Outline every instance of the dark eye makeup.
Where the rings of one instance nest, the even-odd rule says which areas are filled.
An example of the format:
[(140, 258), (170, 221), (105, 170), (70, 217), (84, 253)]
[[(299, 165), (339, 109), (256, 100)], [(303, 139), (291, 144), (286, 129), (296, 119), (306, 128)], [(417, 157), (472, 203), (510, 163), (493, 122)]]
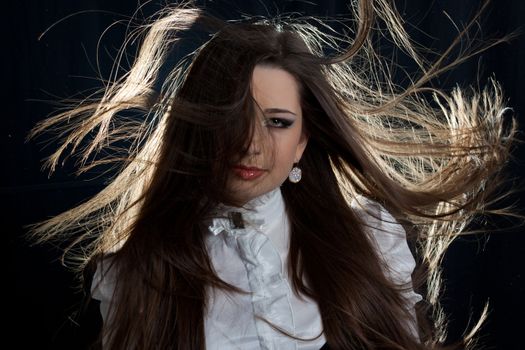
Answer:
[(274, 117), (270, 117), (265, 120), (265, 125), (270, 127), (277, 128), (289, 128), (294, 122), (294, 120), (283, 118)]

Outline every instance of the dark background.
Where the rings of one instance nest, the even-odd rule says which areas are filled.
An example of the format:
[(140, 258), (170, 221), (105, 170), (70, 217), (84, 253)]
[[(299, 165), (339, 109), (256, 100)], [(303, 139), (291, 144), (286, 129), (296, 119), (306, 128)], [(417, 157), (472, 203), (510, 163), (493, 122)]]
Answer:
[[(93, 195), (102, 188), (104, 179), (89, 175), (75, 178), (71, 162), (67, 163), (51, 177), (40, 171), (41, 161), (52, 151), (39, 140), (24, 144), (24, 138), (31, 127), (57, 108), (52, 102), (68, 97), (75, 97), (101, 87), (96, 66), (97, 42), (104, 30), (116, 20), (126, 20), (138, 7), (138, 2), (129, 0), (93, 1), (50, 0), (7, 2), (4, 14), (4, 39), (7, 43), (3, 53), (5, 71), (3, 124), (0, 136), (3, 160), (1, 189), (3, 233), (8, 241), (8, 270), (4, 285), (7, 292), (7, 342), (14, 342), (16, 349), (82, 349), (92, 335), (98, 316), (92, 310), (81, 317), (74, 316), (81, 304), (82, 294), (75, 286), (74, 275), (59, 263), (60, 250), (50, 245), (31, 246), (22, 238), (23, 226), (59, 213)], [(469, 322), (468, 314), (478, 315), (485, 301), (490, 300), (491, 314), (481, 333), (487, 349), (523, 349), (524, 303), (525, 292), (523, 275), (525, 250), (522, 229), (506, 229), (507, 221), (501, 220), (494, 222), (503, 230), (476, 237), (461, 238), (452, 245), (444, 260), (444, 277), (446, 282), (445, 307), (451, 318), (450, 340), (456, 339)], [(502, 44), (479, 55), (432, 83), (447, 88), (455, 85), (484, 84), (489, 76), (495, 76), (501, 83), (520, 123), (524, 124), (525, 103), (522, 94), (525, 40), (523, 34), (509, 43)], [(458, 25), (465, 25), (482, 3), (478, 0), (451, 1), (409, 0), (396, 2), (415, 40), (438, 51), (443, 51), (458, 32), (443, 13), (447, 12)], [(338, 15), (346, 13), (345, 1), (311, 1), (201, 1), (196, 2), (207, 7), (211, 13), (227, 18), (237, 18), (241, 12), (253, 15), (263, 15), (294, 11), (309, 15)], [(498, 0), (492, 2), (482, 17), (480, 38), (501, 37), (525, 25), (525, 1)], [(99, 51), (100, 73), (106, 79), (111, 69), (111, 58), (120, 46), (125, 30), (125, 25), (116, 25), (105, 34)], [(518, 146), (514, 153), (516, 161), (509, 165), (509, 173), (520, 180), (523, 169), (523, 146)], [(160, 1), (144, 5), (142, 18), (160, 8)], [(48, 32), (39, 40), (39, 36), (49, 28)], [(518, 201), (518, 209), (522, 211), (523, 207)]]

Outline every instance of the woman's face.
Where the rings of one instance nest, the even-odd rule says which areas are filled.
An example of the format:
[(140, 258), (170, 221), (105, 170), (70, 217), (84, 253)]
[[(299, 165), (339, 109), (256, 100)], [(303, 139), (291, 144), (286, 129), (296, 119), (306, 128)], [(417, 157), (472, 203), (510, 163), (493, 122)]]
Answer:
[(294, 164), (300, 160), (307, 143), (307, 138), (303, 130), (303, 123), (298, 84), (294, 77), (286, 71), (279, 68), (257, 65), (253, 72), (251, 84), (252, 94), (259, 108), (256, 108), (256, 120), (253, 138), (247, 154), (232, 170), (229, 186), (238, 200), (244, 203), (278, 187), (286, 180)]

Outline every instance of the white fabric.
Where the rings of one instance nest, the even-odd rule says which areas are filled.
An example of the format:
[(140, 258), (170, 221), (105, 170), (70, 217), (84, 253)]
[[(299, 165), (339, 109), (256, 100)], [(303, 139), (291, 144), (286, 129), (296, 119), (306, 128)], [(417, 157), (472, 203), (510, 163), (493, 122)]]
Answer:
[[(205, 318), (206, 350), (233, 349), (289, 349), (299, 350), (320, 349), (326, 341), (322, 332), (322, 323), (317, 303), (304, 295), (299, 298), (291, 289), (286, 266), (289, 248), (289, 225), (280, 189), (278, 188), (251, 201), (243, 209), (223, 206), (217, 208), (217, 217), (210, 222), (206, 245), (214, 268), (221, 279), (248, 292), (248, 294), (230, 293), (213, 289), (208, 290), (208, 309)], [(387, 275), (397, 284), (406, 284), (410, 287), (405, 294), (407, 306), (415, 317), (414, 304), (421, 300), (421, 296), (412, 291), (411, 274), (415, 266), (415, 261), (408, 247), (404, 230), (387, 211), (378, 204), (362, 196), (353, 201), (352, 206), (367, 225), (366, 229), (389, 268)], [(101, 284), (101, 275), (98, 268), (93, 281), (93, 298), (101, 301), (101, 311), (104, 321), (108, 317), (107, 312), (114, 286), (114, 274), (106, 275)], [(257, 316), (259, 316), (299, 338), (316, 338), (309, 341), (299, 341), (283, 335)], [(233, 211), (241, 213), (245, 228), (235, 228), (227, 215)], [(409, 324), (410, 331), (417, 337), (416, 324)]]
[(254, 315), (261, 316), (275, 325), (296, 336), (303, 338), (314, 338), (322, 333), (322, 324), (317, 304), (305, 296), (302, 301), (291, 290), (286, 267), (289, 245), (289, 224), (280, 190), (277, 189), (248, 203), (246, 209), (232, 208), (220, 208), (220, 212), (226, 214), (232, 211), (241, 212), (246, 229), (235, 229), (228, 218), (214, 219), (206, 243), (214, 267), (219, 277), (229, 283), (251, 293), (231, 295), (220, 290), (210, 293), (210, 309), (205, 320), (206, 346), (207, 350), (232, 349), (319, 349), (326, 341), (323, 335), (312, 341), (296, 341), (271, 328), (265, 321), (254, 317)]
[(406, 287), (403, 297), (406, 301), (408, 310), (410, 311), (413, 321), (408, 324), (409, 329), (416, 339), (419, 339), (416, 321), (417, 320), (414, 305), (418, 302), (422, 300), (422, 296), (414, 292), (412, 284), (412, 273), (417, 264), (408, 246), (406, 238), (406, 233), (403, 227), (394, 219), (392, 215), (376, 202), (372, 201), (364, 196), (360, 196), (353, 200), (351, 206), (360, 216), (365, 223), (365, 230), (371, 238), (384, 262), (388, 270), (385, 274), (397, 285)]

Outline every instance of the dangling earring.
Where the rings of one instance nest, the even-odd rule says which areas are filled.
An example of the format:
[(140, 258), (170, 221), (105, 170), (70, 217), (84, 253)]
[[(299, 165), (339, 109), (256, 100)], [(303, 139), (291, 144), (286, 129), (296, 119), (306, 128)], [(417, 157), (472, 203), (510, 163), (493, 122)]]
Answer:
[(290, 172), (288, 177), (289, 181), (293, 183), (297, 183), (301, 180), (302, 176), (302, 171), (296, 164), (298, 163), (295, 163), (294, 166)]

